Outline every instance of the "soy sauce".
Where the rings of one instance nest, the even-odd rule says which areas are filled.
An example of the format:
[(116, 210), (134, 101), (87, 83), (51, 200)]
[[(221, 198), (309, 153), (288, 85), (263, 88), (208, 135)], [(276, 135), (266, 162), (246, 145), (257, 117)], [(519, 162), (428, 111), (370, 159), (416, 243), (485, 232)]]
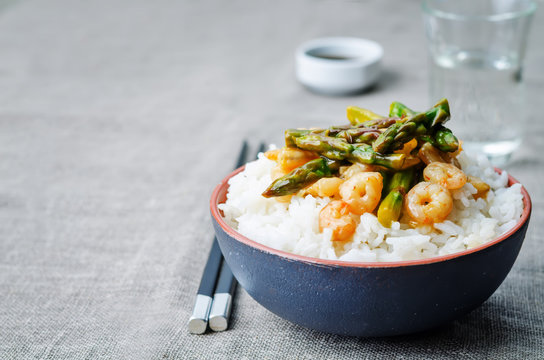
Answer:
[(311, 54), (312, 56), (317, 58), (329, 60), (334, 60), (341, 61), (350, 60), (354, 58), (352, 57), (344, 56), (340, 55), (318, 54)]

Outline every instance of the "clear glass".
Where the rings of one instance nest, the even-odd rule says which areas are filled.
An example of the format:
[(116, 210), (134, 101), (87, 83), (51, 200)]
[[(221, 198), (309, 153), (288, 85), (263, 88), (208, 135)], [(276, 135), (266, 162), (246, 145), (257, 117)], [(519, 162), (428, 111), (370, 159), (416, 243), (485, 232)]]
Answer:
[(521, 143), (526, 123), (523, 80), (523, 63), (531, 19), (537, 5), (533, 1), (517, 0), (425, 0), (423, 4), (424, 21), (430, 58), (430, 99), (431, 103), (445, 96), (449, 101), (453, 120), (448, 125), (463, 142), (463, 147), (469, 151), (484, 152), (495, 165), (504, 165)]

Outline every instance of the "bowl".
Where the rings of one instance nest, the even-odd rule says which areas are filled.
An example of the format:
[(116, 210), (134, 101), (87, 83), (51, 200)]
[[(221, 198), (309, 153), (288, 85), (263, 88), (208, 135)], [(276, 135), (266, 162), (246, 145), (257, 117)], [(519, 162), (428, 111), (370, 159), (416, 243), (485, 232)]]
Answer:
[[(524, 209), (520, 221), (509, 231), (496, 239), (477, 247), (454, 254), (413, 261), (389, 262), (350, 262), (318, 259), (293, 254), (267, 247), (240, 234), (225, 222), (217, 205), (226, 201), (229, 179), (243, 170), (243, 166), (226, 177), (213, 191), (210, 202), (211, 213), (214, 227), (221, 250), (234, 275), (243, 288), (260, 304), (278, 316), (305, 327), (325, 332), (359, 337), (388, 336), (418, 332), (442, 325), (466, 314), (479, 306), (491, 296), (508, 274), (518, 254), (524, 239), (531, 213), (531, 200), (526, 190), (522, 187)], [(509, 177), (509, 186), (518, 181)]]
[(332, 95), (342, 95), (360, 92), (374, 84), (380, 75), (381, 65), (381, 60), (383, 56), (383, 49), (378, 43), (366, 39), (347, 37), (328, 37), (316, 39), (303, 43), (296, 51), (296, 76), (301, 83), (312, 91), (323, 94)]

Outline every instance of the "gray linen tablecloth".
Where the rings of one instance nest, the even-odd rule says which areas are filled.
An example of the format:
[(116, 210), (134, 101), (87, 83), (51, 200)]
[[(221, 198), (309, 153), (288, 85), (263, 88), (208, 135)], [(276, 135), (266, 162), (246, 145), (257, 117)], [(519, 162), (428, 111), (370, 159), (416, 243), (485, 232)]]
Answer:
[[(435, 358), (544, 359), (544, 244), (543, 240), (544, 162), (542, 155), (544, 80), (543, 15), (538, 11), (534, 21), (525, 70), (531, 126), (530, 134), (508, 170), (526, 185), (534, 201), (533, 217), (520, 255), (507, 280), (483, 306), (462, 319), (427, 333), (389, 338), (361, 339), (337, 336), (304, 329), (269, 313), (239, 287), (229, 331), (190, 336), (186, 326), (213, 235), (207, 204), (213, 187), (231, 170), (243, 138), (281, 143), (283, 128), (340, 123), (346, 106), (355, 104), (374, 109), (386, 109), (391, 100), (399, 100), (421, 109), (427, 105), (426, 53), (419, 4), (415, 1), (180, 1), (167, 0), (27, 1), (0, 2), (0, 359), (262, 359)], [(378, 40), (385, 48), (384, 73), (376, 89), (360, 96), (331, 98), (310, 94), (294, 81), (292, 52), (300, 42), (323, 35), (353, 35)]]

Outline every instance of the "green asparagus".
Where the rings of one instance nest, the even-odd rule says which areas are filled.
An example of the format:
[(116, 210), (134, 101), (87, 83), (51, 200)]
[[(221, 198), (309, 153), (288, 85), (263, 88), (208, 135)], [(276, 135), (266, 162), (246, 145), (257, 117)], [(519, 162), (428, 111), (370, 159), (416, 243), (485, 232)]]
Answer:
[(402, 210), (404, 196), (410, 188), (415, 176), (415, 171), (411, 169), (403, 171), (396, 172), (389, 183), (385, 192), (387, 194), (380, 204), (377, 213), (378, 219), (383, 226), (390, 227), (393, 221), (398, 221)]
[(431, 129), (445, 122), (449, 119), (449, 106), (446, 99), (442, 99), (431, 109), (424, 113), (419, 113), (408, 117), (387, 128), (374, 142), (372, 146), (375, 152), (380, 153), (386, 153), (390, 151), (401, 149), (405, 143), (417, 136), (425, 135), (432, 131)]
[(296, 147), (295, 138), (305, 135), (321, 135), (339, 138), (346, 140), (349, 143), (361, 143), (372, 144), (372, 142), (378, 138), (381, 133), (379, 129), (381, 127), (387, 127), (396, 122), (396, 120), (387, 118), (377, 121), (373, 120), (369, 127), (364, 124), (362, 124), (355, 126), (333, 126), (326, 129), (287, 129), (285, 132), (285, 142), (287, 147)]
[(458, 150), (459, 145), (458, 140), (453, 134), (451, 130), (440, 125), (432, 134), (428, 134), (420, 135), (417, 139), (423, 142), (427, 142), (441, 151), (446, 152), (453, 152)]
[(294, 142), (298, 148), (315, 152), (330, 159), (339, 160), (346, 160), (372, 165), (378, 165), (393, 169), (402, 169), (406, 155), (402, 154), (378, 154), (374, 152), (371, 145), (365, 144), (351, 144), (341, 138), (329, 137), (318, 134), (308, 134), (294, 138)]
[(289, 195), (293, 194), (306, 187), (311, 185), (320, 179), (320, 178), (333, 176), (338, 170), (340, 166), (340, 162), (323, 158), (319, 158), (310, 161), (287, 174), (275, 180), (261, 195), (265, 197), (271, 197)]
[[(285, 146), (315, 152), (320, 158), (312, 160), (274, 181), (262, 194), (266, 197), (281, 196), (294, 194), (324, 177), (335, 176), (341, 164), (354, 163), (377, 165), (376, 170), (382, 172), (384, 183), (383, 197), (377, 211), (378, 219), (384, 226), (390, 226), (393, 221), (398, 221), (402, 210), (404, 196), (413, 182), (421, 177), (421, 171), (417, 170), (421, 160), (419, 156), (415, 156), (422, 144), (427, 142), (443, 152), (455, 152), (459, 147), (459, 142), (450, 129), (443, 126), (451, 116), (447, 99), (442, 99), (426, 112), (419, 113), (398, 102), (393, 102), (390, 107), (389, 117), (384, 117), (365, 109), (354, 107), (347, 108), (347, 115), (351, 124), (326, 128), (298, 129), (289, 129), (285, 131)], [(404, 148), (404, 144), (413, 139), (418, 139), (413, 141), (415, 148)]]
[(442, 126), (441, 126), (435, 131), (434, 137), (436, 144), (435, 146), (439, 149), (445, 152), (452, 152), (457, 151), (459, 147), (459, 143), (457, 138), (453, 134), (451, 130)]
[(354, 128), (351, 128), (339, 131), (333, 136), (345, 139), (349, 143), (365, 143), (370, 144), (379, 137), (380, 133), (377, 129), (362, 127), (358, 127)]
[(306, 129), (286, 129), (284, 135), (285, 139), (285, 143), (287, 147), (296, 147), (295, 139), (298, 137), (309, 134), (313, 131), (312, 130)]
[(409, 108), (405, 105), (399, 102), (394, 101), (396, 102), (391, 103), (390, 108), (389, 116), (391, 117), (395, 117), (402, 118), (408, 116), (412, 116), (416, 114), (416, 112)]
[(358, 126), (363, 126), (368, 128), (372, 128), (383, 129), (388, 127), (396, 123), (396, 122), (401, 119), (395, 117), (391, 117), (387, 118), (374, 119), (363, 122), (361, 125)]

